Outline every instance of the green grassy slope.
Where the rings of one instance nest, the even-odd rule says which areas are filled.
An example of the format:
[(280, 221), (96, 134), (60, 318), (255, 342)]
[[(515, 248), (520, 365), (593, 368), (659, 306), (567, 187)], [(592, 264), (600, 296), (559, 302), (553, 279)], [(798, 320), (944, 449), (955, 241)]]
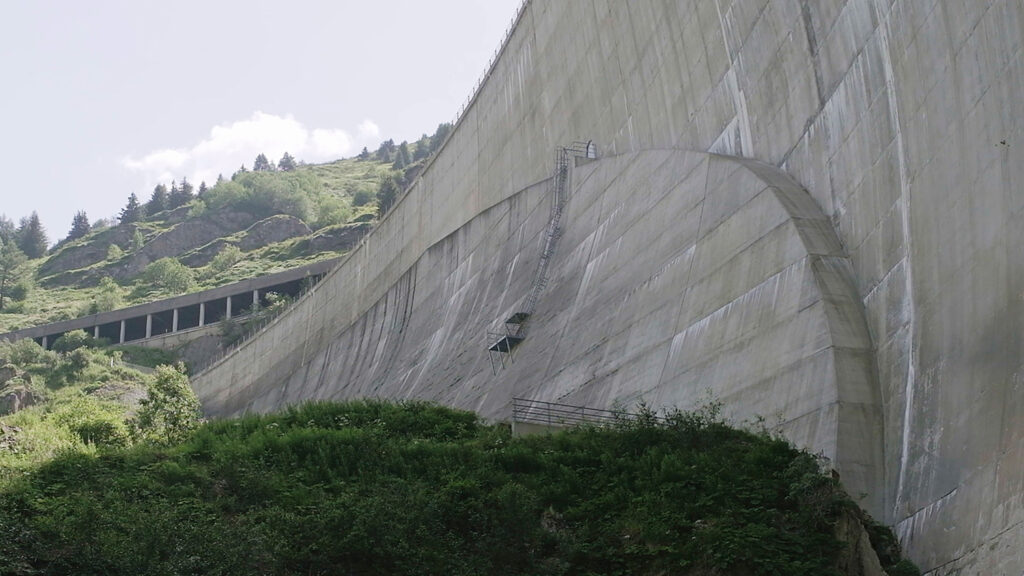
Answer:
[[(377, 214), (375, 193), (380, 179), (392, 172), (390, 163), (373, 160), (345, 159), (320, 165), (300, 165), (292, 172), (248, 173), (210, 189), (205, 196), (178, 210), (161, 212), (136, 223), (93, 230), (84, 237), (58, 246), (43, 258), (29, 261), (18, 272), (22, 278), (32, 278), (35, 285), (23, 302), (8, 301), (0, 314), (0, 333), (26, 327), (83, 316), (93, 311), (111, 309), (217, 286), (310, 263), (317, 260), (340, 256), (343, 252), (320, 249), (309, 239), (356, 226), (364, 233), (367, 220), (372, 223)], [(124, 273), (140, 260), (137, 253), (144, 254), (176, 227), (199, 226), (205, 221), (212, 226), (227, 220), (237, 223), (238, 232), (227, 233), (200, 246), (171, 254), (174, 258), (192, 265), (184, 267), (190, 279), (185, 289), (162, 286), (144, 277), (141, 270)], [(312, 234), (240, 249), (225, 246), (244, 243), (247, 227), (276, 214), (288, 214), (301, 220), (313, 230)], [(189, 255), (202, 251), (217, 256), (198, 265)], [(92, 257), (78, 257), (85, 265), (68, 268), (69, 255), (91, 253)], [(103, 277), (116, 277), (117, 283), (99, 284)], [(352, 201), (360, 193), (365, 204)]]

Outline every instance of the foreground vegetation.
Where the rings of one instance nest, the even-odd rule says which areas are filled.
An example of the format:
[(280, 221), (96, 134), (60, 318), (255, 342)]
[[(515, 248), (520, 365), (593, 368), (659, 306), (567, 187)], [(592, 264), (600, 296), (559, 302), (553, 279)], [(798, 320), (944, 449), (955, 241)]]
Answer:
[[(648, 413), (610, 428), (582, 428), (553, 435), (513, 438), (505, 425), (485, 425), (473, 414), (417, 403), (360, 402), (304, 405), (277, 414), (208, 423), (192, 431), (188, 405), (150, 410), (164, 425), (158, 428), (138, 415), (129, 418), (123, 441), (87, 441), (5, 475), (0, 483), (0, 574), (461, 574), (837, 574), (835, 524), (842, 515), (862, 515), (833, 479), (821, 473), (818, 460), (778, 439), (726, 427), (710, 411), (674, 414), (662, 422)], [(896, 565), (899, 554), (889, 531), (873, 525), (870, 531), (885, 564)], [(903, 562), (889, 574), (912, 574), (915, 569)]]

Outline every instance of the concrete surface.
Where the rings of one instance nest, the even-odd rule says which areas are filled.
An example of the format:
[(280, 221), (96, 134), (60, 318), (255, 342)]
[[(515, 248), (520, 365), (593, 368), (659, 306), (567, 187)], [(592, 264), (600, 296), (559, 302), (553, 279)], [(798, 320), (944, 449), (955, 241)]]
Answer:
[[(511, 388), (525, 385), (548, 397), (598, 403), (642, 397), (658, 403), (689, 402), (698, 388), (710, 384), (738, 415), (778, 412), (787, 434), (831, 452), (848, 486), (863, 481), (881, 519), (895, 526), (910, 556), (929, 574), (1024, 574), (1024, 281), (1024, 177), (1024, 4), (1019, 0), (644, 0), (535, 0), (528, 3), (500, 56), (443, 149), (379, 228), (311, 295), (269, 330), (195, 382), (211, 413), (265, 410), (302, 398), (377, 395), (431, 398), (497, 415)], [(499, 322), (527, 290), (546, 211), (542, 181), (551, 173), (553, 147), (592, 138), (604, 155), (574, 200), (552, 280), (515, 367), (484, 380), (484, 336), (469, 327)], [(801, 219), (785, 208), (787, 193), (753, 194), (755, 184), (726, 186), (700, 217), (675, 191), (631, 233), (612, 211), (630, 211), (608, 172), (633, 185), (630, 198), (653, 207), (644, 179), (660, 173), (656, 149), (686, 149), (756, 159), (779, 170), (766, 176), (738, 161), (706, 160), (766, 184), (783, 172), (809, 193), (825, 218)], [(659, 242), (695, 247), (636, 288), (644, 297), (624, 298), (632, 277), (644, 278), (643, 262), (670, 253)], [(723, 231), (692, 239), (711, 221)], [(654, 312), (676, 300), (687, 301), (669, 314)]]

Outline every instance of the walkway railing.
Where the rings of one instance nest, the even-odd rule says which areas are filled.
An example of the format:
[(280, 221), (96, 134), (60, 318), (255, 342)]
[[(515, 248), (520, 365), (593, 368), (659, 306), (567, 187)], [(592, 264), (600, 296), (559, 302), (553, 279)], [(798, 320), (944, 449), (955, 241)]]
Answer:
[(585, 424), (607, 425), (636, 418), (637, 414), (621, 410), (612, 410), (600, 409), (583, 406), (519, 398), (513, 398), (513, 406), (512, 419), (514, 423), (532, 423), (550, 426), (570, 427)]

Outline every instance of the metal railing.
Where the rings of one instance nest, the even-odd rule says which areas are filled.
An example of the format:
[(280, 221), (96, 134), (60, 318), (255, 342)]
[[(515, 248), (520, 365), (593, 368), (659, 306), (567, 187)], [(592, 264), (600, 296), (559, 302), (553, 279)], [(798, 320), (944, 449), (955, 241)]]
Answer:
[(513, 398), (512, 422), (517, 423), (531, 423), (565, 427), (576, 426), (583, 424), (607, 425), (636, 418), (637, 414), (621, 410), (611, 410), (591, 408), (586, 406), (574, 405), (519, 398)]

